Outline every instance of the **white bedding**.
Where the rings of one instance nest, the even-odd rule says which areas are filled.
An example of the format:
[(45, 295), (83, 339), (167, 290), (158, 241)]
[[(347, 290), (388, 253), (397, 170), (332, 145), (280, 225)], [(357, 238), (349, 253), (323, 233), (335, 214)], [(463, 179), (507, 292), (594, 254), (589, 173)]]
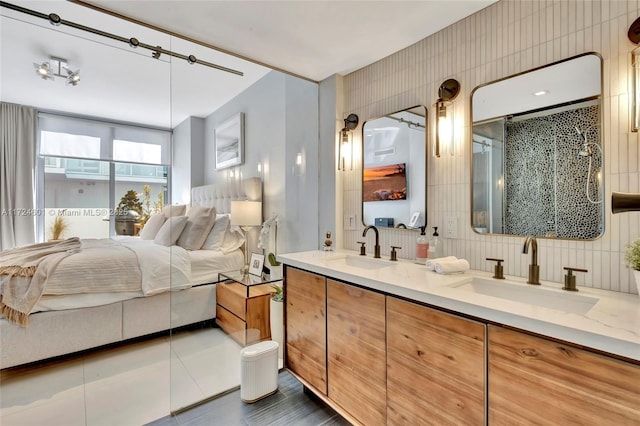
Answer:
[[(70, 309), (99, 306), (131, 299), (160, 293), (169, 289), (179, 290), (200, 284), (218, 282), (218, 273), (231, 271), (240, 269), (244, 263), (244, 257), (241, 249), (227, 254), (214, 250), (187, 251), (177, 246), (166, 247), (155, 244), (149, 240), (142, 240), (136, 237), (118, 237), (116, 240), (126, 246), (142, 259), (141, 269), (145, 291), (129, 292), (56, 295), (44, 295), (31, 313), (37, 312)], [(167, 259), (171, 259), (170, 263), (177, 262), (172, 266), (173, 280), (167, 280), (169, 265)], [(187, 277), (186, 273), (189, 269), (189, 280), (185, 281)]]
[(244, 256), (242, 251), (239, 249), (224, 255), (221, 251), (213, 250), (208, 250), (188, 251), (189, 258), (191, 259), (191, 277), (193, 285), (215, 282), (218, 281), (218, 273), (223, 272), (227, 272), (241, 269), (244, 264)]

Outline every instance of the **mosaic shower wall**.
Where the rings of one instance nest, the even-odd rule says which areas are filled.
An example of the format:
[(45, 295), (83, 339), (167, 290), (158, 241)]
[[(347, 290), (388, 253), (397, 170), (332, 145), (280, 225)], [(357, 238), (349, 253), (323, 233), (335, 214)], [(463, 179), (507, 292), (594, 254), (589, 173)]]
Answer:
[[(507, 234), (545, 236), (572, 239), (595, 239), (603, 232), (603, 192), (598, 178), (602, 165), (602, 153), (599, 143), (599, 107), (589, 106), (544, 116), (516, 121), (506, 121), (506, 133), (504, 229)], [(576, 129), (586, 136), (586, 142)]]

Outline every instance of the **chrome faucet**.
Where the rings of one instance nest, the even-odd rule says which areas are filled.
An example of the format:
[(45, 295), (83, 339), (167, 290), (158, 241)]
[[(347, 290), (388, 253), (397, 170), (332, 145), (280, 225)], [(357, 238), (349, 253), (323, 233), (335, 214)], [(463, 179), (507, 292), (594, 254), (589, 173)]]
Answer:
[(529, 266), (529, 273), (527, 283), (535, 285), (540, 285), (539, 276), (539, 269), (537, 253), (537, 241), (535, 237), (531, 236), (527, 236), (524, 241), (522, 252), (524, 254), (528, 254), (529, 245), (532, 249), (531, 258), (531, 263)]
[(369, 225), (364, 229), (363, 233), (363, 237), (366, 237), (366, 235), (369, 229), (373, 229), (375, 233), (374, 259), (375, 258), (381, 258), (380, 253), (379, 237), (379, 233), (378, 229), (374, 226), (373, 225)]

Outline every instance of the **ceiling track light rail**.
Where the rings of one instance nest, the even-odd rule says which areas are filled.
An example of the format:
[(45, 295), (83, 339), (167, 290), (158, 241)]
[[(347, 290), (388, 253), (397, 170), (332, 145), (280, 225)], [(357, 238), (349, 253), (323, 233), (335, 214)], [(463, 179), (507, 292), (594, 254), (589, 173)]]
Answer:
[(46, 14), (16, 5), (4, 1), (0, 1), (0, 6), (3, 7), (49, 21), (54, 26), (63, 25), (125, 43), (133, 48), (140, 47), (152, 51), (152, 56), (157, 59), (163, 54), (184, 60), (191, 64), (197, 63), (211, 68), (237, 75), (244, 76), (243, 72), (199, 59), (192, 55), (185, 55), (165, 49), (159, 46), (154, 46), (141, 42), (135, 37), (127, 38), (70, 21), (64, 20), (58, 15), (54, 13)]

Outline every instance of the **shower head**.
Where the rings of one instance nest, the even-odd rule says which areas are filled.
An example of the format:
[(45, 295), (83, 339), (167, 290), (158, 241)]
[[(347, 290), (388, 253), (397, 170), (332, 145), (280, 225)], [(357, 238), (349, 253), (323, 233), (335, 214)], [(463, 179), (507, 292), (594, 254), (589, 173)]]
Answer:
[(578, 155), (584, 157), (591, 156), (592, 154), (592, 150), (587, 142), (587, 139), (585, 134), (576, 126), (574, 126), (575, 129), (579, 136), (581, 136), (581, 137), (583, 141), (583, 145), (582, 149), (578, 152)]

